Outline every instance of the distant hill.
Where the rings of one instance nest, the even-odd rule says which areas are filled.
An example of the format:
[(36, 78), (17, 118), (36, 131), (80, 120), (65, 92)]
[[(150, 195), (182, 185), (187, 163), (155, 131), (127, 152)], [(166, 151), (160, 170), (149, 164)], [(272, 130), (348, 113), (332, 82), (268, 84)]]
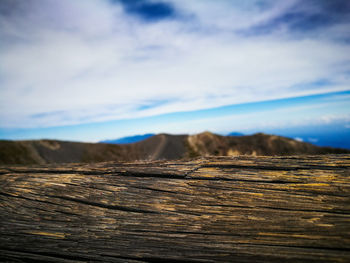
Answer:
[(89, 163), (107, 161), (162, 160), (163, 159), (167, 160), (205, 156), (225, 156), (248, 155), (287, 155), (320, 154), (350, 153), (350, 150), (330, 148), (331, 147), (320, 147), (307, 143), (297, 141), (289, 138), (272, 135), (268, 135), (260, 133), (247, 136), (222, 136), (207, 132), (194, 135), (178, 135), (160, 134), (152, 136), (144, 140), (134, 143), (120, 145), (103, 143), (85, 143), (48, 140), (24, 141), (0, 141), (0, 164), (35, 164), (84, 162)]
[(156, 134), (146, 134), (142, 135), (139, 135), (124, 137), (117, 139), (109, 140), (105, 140), (99, 142), (101, 143), (120, 144), (126, 144), (135, 143), (146, 139), (155, 135)]
[(244, 136), (244, 134), (239, 132), (232, 132), (227, 135), (228, 136)]

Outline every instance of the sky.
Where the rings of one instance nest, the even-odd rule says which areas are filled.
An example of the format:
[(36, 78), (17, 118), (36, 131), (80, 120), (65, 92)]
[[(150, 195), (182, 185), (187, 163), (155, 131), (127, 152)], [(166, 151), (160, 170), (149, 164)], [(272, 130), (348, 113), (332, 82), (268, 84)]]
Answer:
[(350, 133), (350, 2), (345, 0), (124, 0), (0, 0), (0, 139), (37, 139), (44, 138), (93, 142), (136, 134), (168, 132), (175, 134), (201, 132), (205, 130), (223, 134), (235, 131), (250, 133), (261, 131), (296, 136), (303, 131), (323, 131), (331, 136), (333, 130), (341, 130), (345, 134)]

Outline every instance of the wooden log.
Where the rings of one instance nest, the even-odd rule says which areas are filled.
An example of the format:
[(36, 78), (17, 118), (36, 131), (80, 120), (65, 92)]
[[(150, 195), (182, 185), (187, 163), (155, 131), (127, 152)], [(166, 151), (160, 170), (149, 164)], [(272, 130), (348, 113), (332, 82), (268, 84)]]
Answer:
[(32, 166), (0, 166), (0, 260), (11, 262), (318, 262), (350, 262), (350, 155), (330, 155), (325, 156), (267, 157), (211, 157), (187, 161), (159, 161), (155, 162), (79, 164)]

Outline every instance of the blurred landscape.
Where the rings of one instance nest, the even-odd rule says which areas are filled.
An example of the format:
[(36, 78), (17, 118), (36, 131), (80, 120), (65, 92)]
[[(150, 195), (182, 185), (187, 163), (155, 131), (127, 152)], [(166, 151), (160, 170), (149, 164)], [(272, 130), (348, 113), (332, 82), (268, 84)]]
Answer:
[(62, 163), (88, 163), (112, 161), (124, 161), (130, 162), (144, 160), (152, 161), (157, 160), (169, 160), (186, 159), (211, 156), (237, 156), (241, 155), (262, 156), (274, 156), (332, 154), (341, 154), (350, 153), (350, 150), (327, 147), (319, 147), (311, 144), (288, 138), (260, 133), (248, 136), (233, 134), (236, 136), (222, 136), (207, 132), (194, 135), (178, 135), (160, 134), (156, 135), (148, 134), (141, 136), (128, 137), (113, 141), (109, 141), (95, 144), (52, 140), (24, 141), (0, 141), (0, 164), (39, 164)]
[[(289, 0), (283, 1), (261, 0), (240, 1), (130, 0), (75, 1), (1, 0), (0, 8), (0, 140), (47, 140), (92, 143), (103, 141), (109, 143), (131, 143), (147, 137), (124, 138), (137, 135), (174, 134), (200, 134), (205, 130), (225, 137), (232, 132), (250, 136), (261, 133), (285, 137), (317, 146), (350, 149), (350, 46), (349, 41), (350, 3), (344, 0)], [(257, 148), (256, 153), (269, 154)], [(150, 150), (149, 156), (156, 150)]]

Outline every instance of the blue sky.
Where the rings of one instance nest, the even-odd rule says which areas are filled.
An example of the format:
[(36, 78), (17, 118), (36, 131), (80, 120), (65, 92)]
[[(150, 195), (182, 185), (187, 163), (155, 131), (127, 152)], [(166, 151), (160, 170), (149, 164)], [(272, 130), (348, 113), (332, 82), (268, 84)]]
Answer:
[(105, 139), (111, 139), (139, 133), (170, 133), (180, 134), (187, 133), (197, 133), (207, 130), (224, 135), (234, 131), (250, 134), (263, 131), (288, 136), (294, 138), (301, 138), (316, 144), (319, 136), (338, 136), (338, 131), (350, 133), (350, 124), (349, 107), (350, 91), (346, 91), (275, 100), (229, 105), (213, 108), (200, 110), (170, 113), (147, 117), (134, 118), (94, 123), (42, 128), (19, 129), (15, 128), (9, 129), (0, 129), (0, 136), (4, 138), (21, 139), (59, 138), (64, 140), (87, 141), (93, 142)]
[(292, 131), (315, 127), (342, 127), (346, 132), (350, 124), (350, 2), (346, 0), (252, 0), (248, 1), (174, 0), (45, 0), (1, 0), (0, 8), (0, 139), (32, 139), (47, 138), (86, 141), (96, 141), (136, 134), (165, 132), (172, 133), (194, 133), (208, 130), (219, 133), (238, 131), (249, 133), (257, 131), (270, 132)]

